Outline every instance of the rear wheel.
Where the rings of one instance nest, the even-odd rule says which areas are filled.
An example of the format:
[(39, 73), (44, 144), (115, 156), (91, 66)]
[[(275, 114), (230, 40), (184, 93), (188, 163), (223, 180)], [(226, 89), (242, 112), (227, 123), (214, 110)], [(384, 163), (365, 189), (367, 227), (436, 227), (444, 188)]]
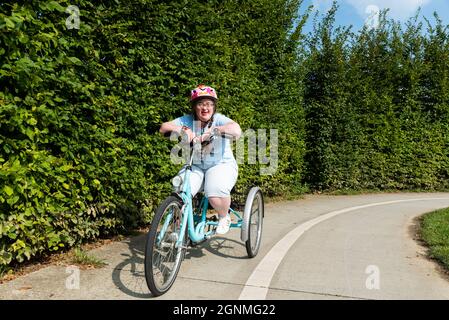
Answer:
[(145, 276), (148, 287), (154, 296), (162, 295), (170, 289), (174, 282), (185, 254), (185, 243), (187, 243), (187, 236), (184, 237), (184, 244), (181, 248), (176, 246), (178, 240), (181, 232), (180, 228), (182, 217), (182, 203), (180, 199), (174, 196), (170, 196), (159, 206), (153, 219), (147, 238), (145, 250)]
[(245, 214), (249, 214), (249, 217), (246, 228), (247, 235), (247, 239), (245, 243), (247, 252), (249, 258), (252, 258), (256, 256), (259, 250), (261, 241), (262, 229), (263, 225), (264, 207), (264, 202), (262, 193), (259, 188), (254, 187), (250, 190), (245, 206)]

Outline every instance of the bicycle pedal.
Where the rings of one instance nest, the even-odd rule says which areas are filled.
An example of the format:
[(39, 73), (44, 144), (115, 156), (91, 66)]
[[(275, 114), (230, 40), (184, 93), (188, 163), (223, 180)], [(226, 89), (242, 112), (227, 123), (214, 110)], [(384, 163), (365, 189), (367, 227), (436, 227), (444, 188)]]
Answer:
[(208, 241), (210, 237), (203, 239), (197, 242), (193, 242), (191, 243), (191, 247), (196, 247), (201, 244), (207, 241), (207, 239)]
[(172, 242), (173, 243), (177, 242), (178, 238), (178, 234), (176, 233), (171, 233), (168, 237), (168, 242)]
[(191, 248), (196, 247), (197, 243), (196, 243), (189, 239), (186, 246), (189, 247), (193, 247)]

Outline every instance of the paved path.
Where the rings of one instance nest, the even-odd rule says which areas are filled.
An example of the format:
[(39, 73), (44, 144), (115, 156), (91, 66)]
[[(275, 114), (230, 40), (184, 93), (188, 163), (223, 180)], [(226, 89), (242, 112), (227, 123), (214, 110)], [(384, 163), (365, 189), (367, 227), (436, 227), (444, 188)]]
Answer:
[[(224, 237), (216, 236), (207, 243), (188, 251), (175, 284), (169, 292), (157, 299), (424, 299), (449, 299), (449, 280), (439, 273), (435, 264), (424, 258), (425, 250), (413, 240), (414, 218), (426, 212), (449, 206), (449, 193), (396, 193), (386, 194), (343, 196), (309, 195), (301, 200), (266, 204), (266, 212), (261, 250), (255, 259), (247, 259), (245, 247), (239, 238), (239, 230), (232, 230)], [(153, 299), (146, 286), (143, 271), (144, 235), (123, 241), (107, 245), (92, 251), (96, 256), (107, 260), (109, 266), (93, 270), (81, 270), (79, 274), (79, 289), (75, 280), (76, 271), (62, 266), (51, 266), (0, 285), (0, 299)]]

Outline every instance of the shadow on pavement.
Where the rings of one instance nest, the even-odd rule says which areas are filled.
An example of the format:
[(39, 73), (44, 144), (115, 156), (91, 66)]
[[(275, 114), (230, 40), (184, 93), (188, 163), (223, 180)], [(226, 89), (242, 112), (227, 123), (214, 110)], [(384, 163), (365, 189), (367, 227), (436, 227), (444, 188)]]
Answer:
[[(226, 258), (239, 259), (248, 259), (245, 249), (245, 245), (240, 241), (235, 240), (217, 236), (215, 236), (208, 241), (197, 247), (193, 249), (199, 250), (204, 249), (215, 255)], [(204, 256), (204, 253), (201, 252), (201, 256)]]
[[(112, 278), (113, 282), (118, 289), (127, 295), (133, 298), (147, 299), (153, 297), (148, 288), (146, 282), (144, 268), (144, 253), (145, 247), (146, 233), (135, 237), (130, 238), (127, 242), (129, 253), (122, 253), (124, 260), (115, 267), (112, 273)], [(215, 236), (209, 240), (197, 246), (188, 248), (184, 260), (188, 260), (198, 258), (204, 258), (206, 254), (202, 250), (206, 250), (215, 255), (226, 258), (239, 259), (248, 259), (244, 249), (245, 245), (242, 242), (222, 237)]]
[(130, 297), (144, 299), (153, 297), (148, 288), (146, 283), (144, 269), (144, 254), (146, 234), (130, 238), (127, 242), (129, 249), (129, 254), (121, 254), (126, 258), (114, 268), (112, 275), (112, 279), (117, 288)]

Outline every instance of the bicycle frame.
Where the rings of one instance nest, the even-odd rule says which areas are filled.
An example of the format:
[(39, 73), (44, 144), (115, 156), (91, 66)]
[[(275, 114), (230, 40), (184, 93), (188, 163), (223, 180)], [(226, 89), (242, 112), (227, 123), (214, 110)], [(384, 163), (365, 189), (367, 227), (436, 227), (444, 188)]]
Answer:
[[(208, 198), (204, 195), (199, 207), (201, 215), (201, 218), (195, 221), (194, 216), (190, 183), (190, 175), (192, 171), (192, 166), (195, 150), (191, 153), (189, 164), (186, 166), (182, 183), (181, 191), (177, 194), (182, 198), (184, 204), (181, 210), (182, 214), (182, 219), (180, 229), (181, 229), (179, 237), (177, 240), (176, 247), (182, 247), (186, 229), (187, 227), (189, 237), (193, 243), (198, 243), (207, 240), (215, 233), (215, 227), (212, 231), (205, 232), (206, 227), (211, 226), (217, 226), (219, 222), (211, 221), (207, 221), (207, 211), (209, 203)], [(230, 213), (236, 216), (237, 222), (230, 225), (231, 228), (241, 228), (243, 219), (240, 214), (231, 208), (230, 209)], [(165, 233), (164, 228), (161, 234)], [(197, 223), (195, 227), (195, 222)]]
[[(159, 296), (167, 292), (171, 287), (176, 279), (182, 262), (185, 258), (186, 250), (191, 246), (193, 247), (209, 239), (216, 231), (219, 223), (215, 217), (208, 217), (209, 199), (202, 191), (196, 199), (192, 197), (190, 179), (195, 177), (191, 175), (196, 173), (196, 169), (192, 165), (196, 152), (200, 151), (203, 144), (199, 143), (199, 139), (195, 139), (198, 143), (194, 143), (190, 159), (184, 167), (182, 175), (178, 174), (172, 181), (175, 191), (161, 203), (157, 209), (146, 240), (144, 265), (145, 277), (148, 287), (154, 296)], [(262, 222), (264, 210), (263, 195), (259, 187), (253, 186), (248, 192), (243, 211), (238, 212), (229, 207), (229, 212), (233, 217), (230, 228), (240, 228), (240, 236), (245, 245), (249, 259), (255, 257), (259, 250), (262, 231)], [(226, 135), (220, 134), (219, 130), (214, 129), (212, 134), (206, 143), (211, 143), (212, 138), (221, 136), (226, 138)]]

